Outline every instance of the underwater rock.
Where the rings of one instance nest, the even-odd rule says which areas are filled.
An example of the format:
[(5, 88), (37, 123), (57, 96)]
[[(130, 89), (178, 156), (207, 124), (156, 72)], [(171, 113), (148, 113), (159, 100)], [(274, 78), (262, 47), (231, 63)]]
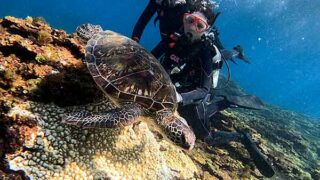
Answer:
[[(100, 111), (110, 108), (110, 104), (106, 101), (102, 102), (98, 109), (93, 109), (92, 103), (100, 102), (101, 95), (81, 61), (84, 57), (84, 44), (77, 40), (76, 34), (68, 34), (64, 31), (51, 28), (42, 18), (33, 18), (19, 19), (12, 17), (6, 17), (0, 20), (0, 179), (22, 179), (28, 177), (32, 179), (206, 179), (264, 179), (255, 167), (248, 153), (241, 144), (235, 142), (210, 148), (199, 139), (192, 151), (185, 151), (165, 139), (149, 121), (148, 117), (140, 117), (142, 121), (122, 129), (83, 129), (72, 126), (61, 124), (61, 116), (66, 112), (85, 109), (92, 111)], [(267, 105), (265, 109), (260, 111), (236, 109), (229, 109), (217, 114), (212, 121), (213, 128), (227, 131), (244, 130), (250, 132), (261, 150), (274, 165), (277, 171), (276, 179), (319, 179), (320, 169), (320, 145), (319, 122), (308, 117), (273, 106)], [(232, 81), (227, 89), (220, 90), (217, 94), (244, 95), (245, 91)], [(227, 80), (221, 76), (222, 84)]]

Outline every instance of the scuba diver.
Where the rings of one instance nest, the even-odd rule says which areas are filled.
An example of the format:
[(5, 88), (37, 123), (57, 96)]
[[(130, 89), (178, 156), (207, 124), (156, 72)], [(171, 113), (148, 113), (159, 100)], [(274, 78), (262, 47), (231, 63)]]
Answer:
[[(171, 46), (170, 42), (178, 38), (179, 34), (175, 33), (183, 33), (183, 25), (182, 18), (185, 12), (190, 12), (194, 11), (194, 6), (192, 5), (196, 2), (201, 2), (203, 7), (209, 7), (205, 9), (206, 13), (213, 13), (213, 9), (217, 6), (212, 0), (198, 1), (200, 0), (150, 0), (147, 6), (144, 10), (140, 17), (135, 25), (131, 38), (136, 41), (139, 42), (143, 32), (146, 26), (152, 18), (154, 14), (157, 14), (154, 23), (156, 26), (156, 22), (159, 21), (159, 28), (160, 32), (161, 40), (151, 52), (157, 59), (169, 48), (168, 45)], [(251, 63), (244, 55), (243, 50), (239, 45), (233, 48), (233, 50), (226, 50), (222, 44), (219, 38), (219, 32), (217, 28), (213, 25), (217, 18), (220, 14), (220, 11), (212, 15), (208, 21), (210, 26), (210, 32), (207, 34), (214, 35), (213, 42), (221, 52), (223, 61), (230, 60), (236, 64), (236, 62), (232, 59), (237, 58), (247, 63)]]
[[(197, 137), (204, 140), (208, 145), (214, 145), (226, 143), (233, 141), (241, 142), (245, 146), (260, 172), (267, 177), (271, 177), (275, 173), (271, 165), (257, 147), (248, 133), (242, 132), (209, 131), (207, 126), (209, 121), (215, 113), (228, 108), (240, 107), (250, 109), (262, 109), (263, 104), (257, 97), (248, 95), (240, 96), (223, 96), (223, 99), (215, 102), (211, 101), (216, 97), (210, 94), (212, 88), (216, 88), (218, 81), (219, 71), (222, 66), (223, 54), (219, 53), (224, 51), (224, 49), (216, 35), (215, 28), (210, 28), (217, 16), (213, 12), (214, 4), (209, 0), (175, 0), (151, 0), (139, 19), (134, 29), (132, 38), (138, 42), (146, 25), (156, 11), (158, 15), (156, 19), (159, 19), (161, 36), (162, 40), (151, 52), (158, 58), (170, 77), (177, 90), (177, 100), (179, 103), (178, 113), (184, 117), (193, 128)], [(235, 57), (242, 58), (242, 60), (247, 61), (240, 46), (236, 46), (233, 51), (226, 51), (225, 55), (231, 59)]]

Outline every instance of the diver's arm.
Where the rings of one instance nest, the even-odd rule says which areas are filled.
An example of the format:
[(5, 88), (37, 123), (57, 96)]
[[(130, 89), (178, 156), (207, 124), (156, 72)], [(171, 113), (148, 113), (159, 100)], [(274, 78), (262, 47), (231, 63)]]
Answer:
[(166, 45), (167, 45), (164, 41), (160, 41), (151, 51), (151, 52), (158, 60), (166, 51)]
[(203, 88), (198, 88), (194, 90), (186, 93), (181, 93), (182, 101), (183, 106), (195, 103), (197, 101), (202, 99), (207, 95), (209, 91), (207, 89)]
[(212, 61), (212, 53), (209, 51), (208, 51), (201, 52), (202, 59), (201, 57), (202, 74), (202, 83), (199, 87), (192, 91), (184, 93), (181, 93), (182, 99), (182, 104), (185, 105), (191, 104), (206, 97), (207, 94), (210, 93), (210, 90), (212, 86), (212, 66), (213, 68)]
[(135, 25), (132, 35), (132, 39), (138, 42), (139, 42), (143, 32), (146, 26), (152, 17), (155, 13), (157, 8), (156, 8), (157, 6), (154, 0), (150, 0), (147, 6), (144, 10), (140, 17)]
[(203, 85), (201, 87), (197, 88), (196, 89), (189, 92), (183, 93), (181, 93), (182, 101), (183, 106), (191, 104), (206, 97), (206, 96), (209, 92), (212, 85), (211, 74), (207, 75), (203, 75), (205, 76), (205, 79), (203, 81)]

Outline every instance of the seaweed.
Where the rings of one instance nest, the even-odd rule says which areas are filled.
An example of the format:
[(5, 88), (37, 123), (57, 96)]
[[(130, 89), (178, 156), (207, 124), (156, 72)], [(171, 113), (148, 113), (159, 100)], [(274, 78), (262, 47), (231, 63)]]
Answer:
[(44, 24), (49, 25), (45, 19), (42, 17), (41, 16), (33, 18), (32, 24), (35, 25), (39, 25)]
[(41, 30), (38, 35), (37, 42), (37, 43), (41, 45), (45, 45), (51, 42), (52, 42), (53, 39), (52, 38), (50, 33), (46, 31), (42, 30)]

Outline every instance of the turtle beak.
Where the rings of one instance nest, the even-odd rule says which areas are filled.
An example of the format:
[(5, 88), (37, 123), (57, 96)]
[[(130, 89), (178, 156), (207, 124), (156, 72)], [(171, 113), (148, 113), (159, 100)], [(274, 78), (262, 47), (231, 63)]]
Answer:
[(186, 149), (188, 150), (192, 150), (194, 147), (196, 138), (193, 132), (189, 127), (188, 129), (185, 130), (187, 131), (183, 131), (183, 134), (181, 136), (181, 142), (182, 142), (181, 146)]

